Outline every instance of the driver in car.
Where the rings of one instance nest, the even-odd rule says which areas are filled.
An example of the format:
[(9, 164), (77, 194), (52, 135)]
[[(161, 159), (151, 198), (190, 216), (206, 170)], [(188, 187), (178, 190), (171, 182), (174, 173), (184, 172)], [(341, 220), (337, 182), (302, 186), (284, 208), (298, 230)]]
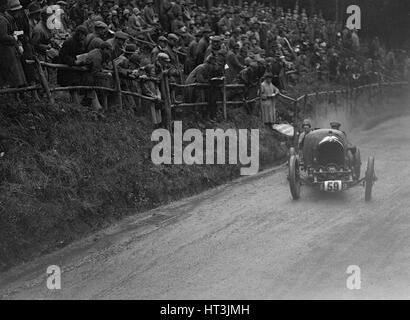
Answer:
[(307, 119), (306, 118), (303, 122), (302, 126), (303, 132), (300, 134), (298, 143), (299, 145), (299, 150), (301, 150), (303, 149), (303, 145), (304, 141), (306, 135), (312, 131), (312, 127), (311, 122)]
[(300, 157), (302, 162), (303, 162), (303, 148), (304, 142), (306, 135), (310, 133), (312, 130), (312, 126), (310, 120), (306, 119), (305, 119), (302, 124), (302, 128), (303, 130), (301, 134), (299, 136), (298, 144)]

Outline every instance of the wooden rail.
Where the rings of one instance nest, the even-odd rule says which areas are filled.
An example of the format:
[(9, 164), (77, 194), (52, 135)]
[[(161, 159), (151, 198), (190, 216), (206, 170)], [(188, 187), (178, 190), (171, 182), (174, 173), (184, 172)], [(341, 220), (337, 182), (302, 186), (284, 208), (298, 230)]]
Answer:
[[(221, 91), (222, 95), (222, 101), (216, 101), (217, 106), (222, 104), (224, 119), (227, 120), (227, 106), (249, 104), (260, 100), (260, 95), (249, 99), (246, 96), (247, 90), (243, 91), (243, 100), (228, 101), (228, 90), (237, 89), (246, 89), (246, 85), (242, 84), (227, 84), (224, 77), (218, 79), (222, 82), (216, 86), (208, 83), (180, 84), (174, 83), (169, 83), (169, 77), (164, 75), (160, 78), (143, 76), (139, 77), (120, 75), (116, 67), (114, 70), (113, 75), (114, 88), (99, 86), (82, 86), (50, 87), (44, 72), (43, 67), (61, 70), (71, 70), (81, 72), (89, 72), (88, 68), (84, 67), (52, 63), (41, 61), (37, 60), (27, 60), (27, 63), (35, 65), (39, 73), (41, 85), (36, 85), (19, 88), (6, 88), (0, 89), (0, 94), (13, 94), (31, 91), (35, 91), (43, 89), (51, 103), (54, 103), (54, 99), (51, 93), (61, 91), (90, 90), (97, 90), (117, 95), (121, 109), (123, 105), (122, 96), (126, 95), (146, 100), (152, 102), (160, 102), (164, 105), (167, 122), (169, 125), (172, 120), (172, 114), (171, 109), (176, 107), (181, 108), (204, 107), (208, 106), (208, 102), (194, 102), (172, 101), (172, 97), (171, 90), (194, 88), (202, 89), (218, 87)], [(384, 86), (407, 86), (409, 83), (405, 81), (395, 81), (393, 82), (383, 82), (367, 84), (358, 87), (309, 93), (303, 95), (297, 98), (293, 98), (282, 93), (279, 94), (277, 98), (289, 104), (295, 113), (295, 121), (297, 121), (298, 104), (302, 101), (305, 109), (307, 100), (313, 97), (318, 98), (323, 95), (330, 96), (328, 95), (348, 94), (349, 96), (361, 90), (369, 88), (380, 88)], [(154, 81), (160, 85), (162, 99), (158, 99), (135, 92), (121, 89), (121, 82), (120, 78), (139, 81), (139, 82), (150, 81)]]

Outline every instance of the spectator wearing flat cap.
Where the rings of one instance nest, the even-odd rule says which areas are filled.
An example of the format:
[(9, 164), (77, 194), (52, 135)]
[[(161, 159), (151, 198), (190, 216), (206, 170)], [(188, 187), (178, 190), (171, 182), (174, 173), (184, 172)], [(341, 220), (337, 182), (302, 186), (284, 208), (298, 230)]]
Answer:
[(0, 4), (0, 72), (0, 87), (19, 87), (26, 84), (26, 79), (19, 55), (18, 49), (18, 45), (13, 35), (15, 28), (12, 17), (6, 13), (7, 6), (7, 2), (3, 1)]
[(154, 62), (156, 61), (158, 54), (162, 52), (166, 53), (167, 51), (168, 40), (166, 37), (162, 36), (161, 35), (158, 39), (158, 44), (152, 49), (151, 54), (151, 61)]
[(112, 49), (112, 58), (115, 59), (121, 55), (122, 54), (122, 50), (125, 43), (129, 38), (129, 36), (126, 32), (118, 31), (114, 33), (114, 38), (108, 39), (107, 42), (111, 45)]
[(94, 32), (89, 34), (88, 34), (84, 42), (85, 51), (88, 52), (97, 48), (99, 48), (104, 41), (104, 38), (108, 28), (107, 24), (101, 21), (96, 21), (94, 25)]

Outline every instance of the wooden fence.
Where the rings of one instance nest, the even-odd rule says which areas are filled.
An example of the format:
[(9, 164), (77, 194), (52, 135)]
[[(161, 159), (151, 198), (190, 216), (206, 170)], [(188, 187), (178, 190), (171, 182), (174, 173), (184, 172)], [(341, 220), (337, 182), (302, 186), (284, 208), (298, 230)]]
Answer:
[[(169, 127), (172, 121), (172, 108), (181, 108), (208, 107), (208, 101), (194, 102), (177, 101), (174, 93), (176, 90), (183, 91), (191, 88), (205, 89), (218, 88), (221, 93), (222, 100), (216, 101), (216, 105), (222, 107), (224, 119), (227, 120), (227, 110), (228, 106), (239, 105), (249, 105), (259, 100), (261, 96), (248, 97), (247, 92), (251, 89), (243, 84), (227, 84), (224, 77), (215, 79), (221, 82), (217, 85), (213, 85), (205, 83), (183, 84), (170, 83), (168, 75), (164, 75), (160, 78), (146, 77), (126, 77), (118, 73), (117, 67), (113, 64), (114, 68), (112, 78), (114, 84), (114, 88), (99, 86), (83, 86), (51, 87), (47, 79), (44, 68), (48, 68), (60, 70), (74, 70), (78, 72), (90, 72), (86, 67), (74, 67), (61, 64), (54, 64), (37, 60), (26, 61), (35, 65), (39, 75), (40, 85), (36, 85), (19, 88), (10, 88), (0, 89), (0, 94), (13, 94), (23, 92), (43, 90), (51, 103), (55, 103), (52, 92), (79, 90), (98, 90), (107, 94), (113, 94), (117, 95), (120, 109), (123, 109), (123, 96), (126, 95), (152, 102), (159, 102), (163, 103), (164, 107), (166, 125)], [(354, 88), (347, 88), (343, 89), (309, 93), (296, 98), (290, 97), (281, 93), (275, 98), (287, 105), (293, 112), (295, 125), (298, 121), (298, 114), (300, 109), (306, 110), (307, 101), (311, 98), (319, 99), (324, 96), (328, 97), (340, 95), (348, 97), (356, 97), (357, 93), (363, 90), (376, 88), (381, 91), (383, 87), (400, 86), (407, 86), (409, 82), (401, 81), (394, 82), (382, 82), (369, 84)], [(159, 86), (161, 93), (161, 100), (135, 92), (121, 89), (121, 78), (129, 79), (137, 81), (141, 83), (145, 81), (155, 81)], [(228, 91), (233, 90), (241, 91), (242, 95), (242, 100), (228, 100)], [(259, 82), (252, 87), (259, 89)]]

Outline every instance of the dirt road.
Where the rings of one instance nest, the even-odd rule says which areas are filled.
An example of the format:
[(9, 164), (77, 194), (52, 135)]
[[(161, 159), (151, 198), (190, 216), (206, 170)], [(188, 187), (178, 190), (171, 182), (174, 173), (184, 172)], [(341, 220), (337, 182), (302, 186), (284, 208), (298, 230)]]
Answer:
[[(292, 201), (283, 169), (266, 172), (254, 177), (242, 179), (202, 194), (144, 214), (128, 218), (114, 227), (31, 263), (0, 274), (0, 299), (30, 298), (47, 299), (109, 299), (113, 298), (144, 299), (324, 299), (410, 298), (410, 116), (390, 120), (372, 129), (351, 134), (353, 142), (361, 148), (363, 161), (370, 155), (376, 156), (376, 172), (379, 179), (374, 188), (374, 201), (364, 203), (364, 188), (359, 187), (340, 194), (323, 194), (303, 187), (301, 201)], [(59, 265), (62, 270), (62, 290), (51, 291), (46, 288), (46, 270), (48, 265)], [(347, 267), (355, 264), (361, 269), (361, 289), (352, 291), (346, 288)]]

